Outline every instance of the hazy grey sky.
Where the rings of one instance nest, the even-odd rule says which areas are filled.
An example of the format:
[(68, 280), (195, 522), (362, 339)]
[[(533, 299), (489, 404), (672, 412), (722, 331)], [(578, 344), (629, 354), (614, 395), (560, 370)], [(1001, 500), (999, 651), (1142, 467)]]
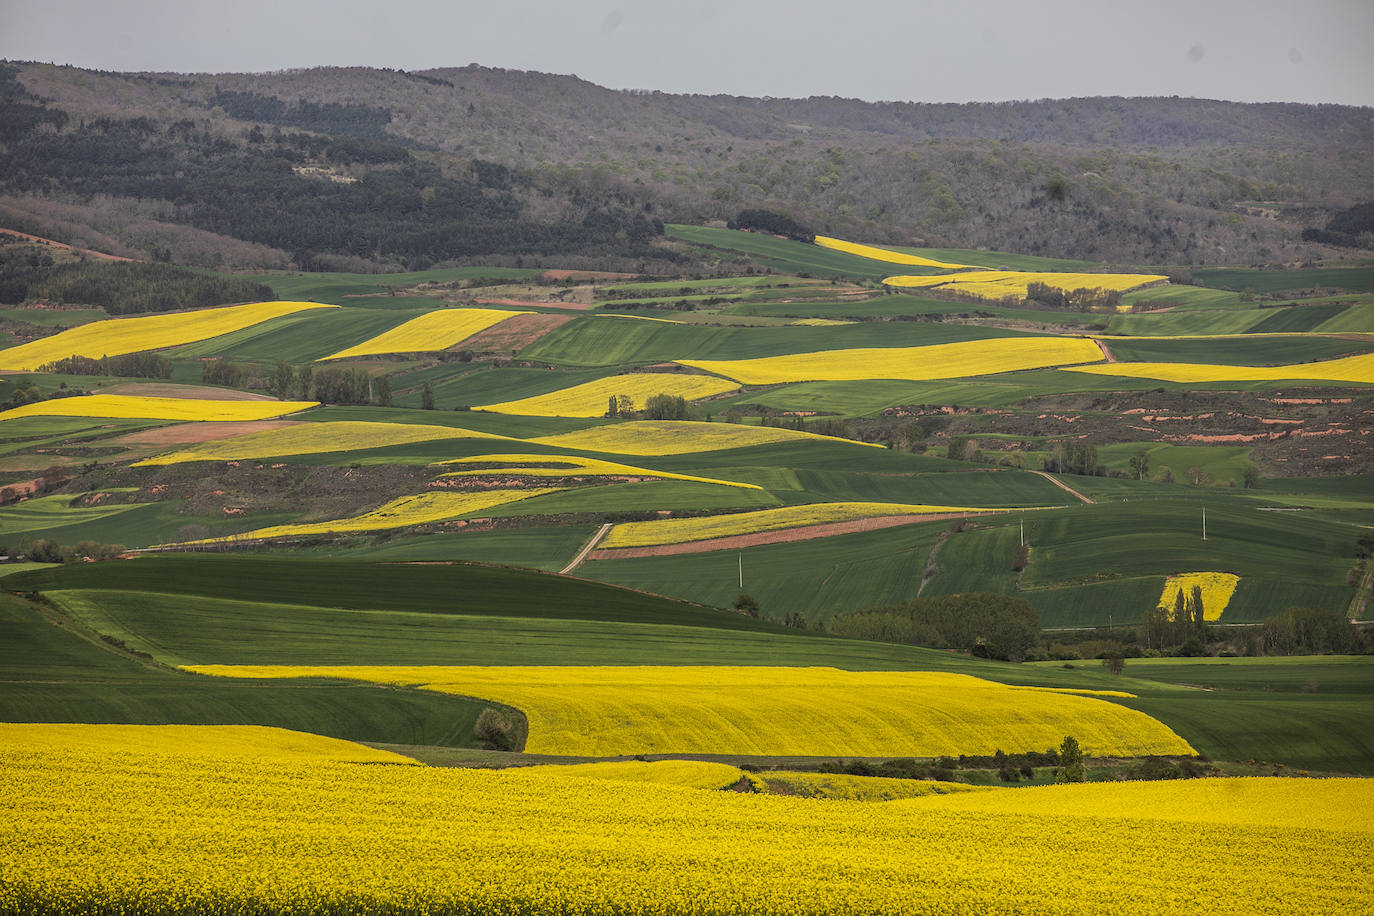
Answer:
[(1177, 95), (1249, 101), (1299, 101), (1374, 105), (1374, 0), (1095, 0), (826, 0), (487, 0), (483, 2), (404, 0), (0, 0), (0, 58), (41, 60), (99, 69), (195, 72), (262, 71), (325, 65), (361, 65), (412, 70), (469, 64), (573, 74), (608, 87), (759, 96), (835, 95), (873, 100), (962, 101), (1105, 95)]

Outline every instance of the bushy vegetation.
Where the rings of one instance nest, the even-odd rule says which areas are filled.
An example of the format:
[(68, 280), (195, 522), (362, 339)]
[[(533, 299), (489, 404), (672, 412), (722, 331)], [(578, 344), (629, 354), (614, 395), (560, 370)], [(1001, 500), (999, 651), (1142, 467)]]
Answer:
[(156, 353), (143, 352), (96, 359), (76, 355), (39, 366), (39, 372), (72, 375), (109, 376), (166, 379), (172, 377), (173, 365), (169, 359)]
[(955, 648), (968, 650), (976, 656), (1008, 660), (1021, 660), (1040, 640), (1039, 618), (1033, 606), (1023, 599), (992, 593), (974, 593), (930, 598), (917, 598), (899, 605), (869, 609), (838, 615), (826, 622), (826, 631), (839, 635), (936, 648)]
[(759, 231), (781, 236), (798, 241), (809, 243), (814, 240), (816, 233), (789, 216), (766, 209), (746, 209), (739, 212), (733, 220), (729, 222), (728, 228)]
[(166, 264), (96, 260), (55, 261), (41, 246), (9, 240), (0, 245), (0, 305), (33, 302), (56, 304), (78, 304), (103, 309), (109, 314), (118, 315), (215, 306), (227, 303), (270, 300), (275, 298), (270, 286), (241, 279), (206, 275)]

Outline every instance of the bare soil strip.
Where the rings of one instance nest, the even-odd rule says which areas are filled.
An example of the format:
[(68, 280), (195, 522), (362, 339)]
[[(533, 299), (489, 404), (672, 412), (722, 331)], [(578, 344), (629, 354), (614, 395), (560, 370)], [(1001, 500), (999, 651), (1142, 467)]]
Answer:
[(1046, 472), (1042, 471), (1030, 471), (1043, 477), (1060, 488), (1071, 494), (1085, 503), (1093, 504), (1095, 501)]
[(472, 301), (482, 305), (493, 305), (511, 307), (539, 307), (581, 311), (591, 309), (592, 305), (588, 303), (557, 301), (526, 300), (509, 298), (478, 298)]
[(1109, 363), (1114, 363), (1118, 361), (1105, 342), (1098, 338), (1094, 338), (1094, 341), (1101, 351), (1105, 359)]
[(0, 234), (21, 238), (50, 245), (59, 248), (87, 255), (95, 258), (123, 262), (131, 262), (135, 259), (105, 253), (89, 249), (77, 248), (71, 245), (13, 230), (0, 228)]
[(560, 571), (560, 575), (567, 575), (583, 563), (587, 557), (609, 532), (613, 526), (610, 522), (600, 527), (568, 565)]
[(172, 383), (142, 382), (130, 382), (118, 384), (101, 389), (98, 393), (141, 397), (179, 398), (205, 400), (244, 401), (275, 400), (268, 395), (232, 389)]
[(192, 444), (223, 439), (246, 434), (298, 425), (302, 421), (278, 420), (259, 421), (191, 422), (158, 428), (143, 430), (107, 440), (108, 444), (121, 445), (147, 445), (166, 446)]
[(665, 545), (597, 550), (591, 555), (593, 560), (616, 559), (687, 554), (749, 547), (814, 539), (888, 528), (921, 522), (976, 517), (984, 512), (920, 514), (872, 517), (841, 522), (825, 523), (778, 530)]
[(531, 313), (514, 316), (471, 336), (448, 349), (453, 350), (490, 351), (517, 350), (525, 348), (555, 329), (572, 320), (574, 316), (537, 313)]

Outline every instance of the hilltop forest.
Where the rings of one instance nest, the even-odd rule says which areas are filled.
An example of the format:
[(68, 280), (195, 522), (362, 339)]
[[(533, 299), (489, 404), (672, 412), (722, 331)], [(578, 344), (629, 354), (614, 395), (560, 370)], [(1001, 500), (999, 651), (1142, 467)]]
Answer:
[(1188, 99), (1085, 99), (966, 105), (690, 96), (604, 89), (577, 78), (470, 66), (421, 72), (328, 68), (261, 74), (120, 74), (33, 63), (0, 65), (0, 221), (5, 227), (141, 259), (205, 267), (372, 271), (453, 264), (582, 267), (666, 274), (700, 272), (710, 254), (664, 237), (663, 224), (724, 222), (749, 207), (778, 212), (813, 232), (899, 244), (1011, 250), (1127, 265), (1293, 264), (1370, 247), (1368, 189), (1374, 185), (1374, 116), (1366, 109), (1331, 105), (1241, 104)]

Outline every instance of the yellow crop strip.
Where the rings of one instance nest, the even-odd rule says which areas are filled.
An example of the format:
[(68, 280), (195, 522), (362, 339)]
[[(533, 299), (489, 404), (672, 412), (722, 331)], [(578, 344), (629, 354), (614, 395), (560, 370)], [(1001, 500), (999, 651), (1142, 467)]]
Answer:
[(818, 246), (884, 262), (916, 266), (924, 266), (937, 268), (960, 269), (968, 268), (977, 269), (974, 265), (955, 264), (868, 245), (822, 236), (815, 236), (814, 241)]
[(678, 760), (646, 761), (631, 760), (569, 765), (545, 765), (520, 768), (519, 773), (538, 778), (549, 775), (627, 782), (646, 783), (695, 789), (717, 790), (732, 786), (746, 778), (746, 772), (728, 764), (705, 761)]
[(802, 431), (721, 423), (709, 423), (685, 421), (634, 421), (589, 428), (573, 432), (531, 439), (527, 441), (544, 445), (597, 452), (643, 456), (663, 456), (749, 447), (784, 442), (800, 441), (844, 443), (850, 445), (871, 445), (834, 437), (822, 436)]
[(1004, 512), (1013, 510), (871, 502), (839, 502), (800, 505), (705, 517), (665, 519), (617, 524), (599, 546), (607, 548), (638, 547), (682, 543), (858, 519), (888, 516)]
[(967, 792), (996, 791), (990, 787), (976, 786), (963, 783), (944, 782), (916, 779), (905, 779), (808, 772), (768, 771), (759, 776), (771, 793), (815, 798), (842, 799), (851, 801), (876, 802)]
[(413, 319), (359, 344), (332, 354), (322, 359), (331, 360), (351, 357), (400, 353), (440, 351), (457, 344), (471, 336), (516, 315), (529, 313), (514, 311), (487, 309), (448, 308), (434, 311)]
[(336, 677), (415, 687), (497, 701), (523, 710), (529, 722), (528, 752), (582, 756), (618, 756), (645, 753), (689, 753), (826, 756), (929, 756), (1045, 750), (1072, 733), (1091, 753), (1108, 755), (1193, 754), (1192, 748), (1164, 724), (1140, 712), (1100, 699), (1045, 690), (1020, 690), (966, 675), (924, 672), (852, 672), (829, 668), (743, 667), (445, 667), (335, 666), (323, 667), (198, 665), (187, 668), (205, 674), (251, 678)]
[[(1154, 916), (1162, 912), (1247, 916), (1323, 916), (1369, 910), (1369, 856), (1374, 780), (1218, 779), (971, 792), (881, 804), (702, 791), (544, 773), (207, 756), (173, 758), (143, 752), (136, 743), (119, 750), (46, 749), (0, 743), (0, 911), (12, 913), (103, 913), (118, 916), (200, 913), (395, 914), (498, 914), (711, 913), (719, 916), (944, 913)], [(1300, 825), (1269, 814), (1301, 810)]]
[[(590, 457), (569, 455), (493, 454), (454, 459), (442, 463), (450, 465), (474, 464), (493, 465), (487, 468), (456, 471), (443, 475), (447, 477), (468, 476), (496, 476), (543, 477), (586, 476), (647, 477), (698, 482), (750, 489), (764, 489), (757, 485), (732, 481), (646, 469)], [(550, 467), (551, 463), (564, 466)]]
[(1030, 283), (1039, 282), (1058, 289), (1069, 291), (1081, 288), (1098, 288), (1122, 292), (1167, 280), (1168, 276), (1141, 274), (1042, 272), (979, 270), (958, 273), (929, 276), (897, 276), (885, 278), (884, 284), (892, 287), (938, 289), (996, 301), (1007, 298), (1026, 299)]
[(455, 427), (359, 421), (336, 421), (332, 422), (309, 423), (196, 444), (190, 447), (137, 462), (133, 466), (159, 466), (198, 461), (231, 461), (369, 449), (454, 438), (505, 439), (500, 436)]
[(0, 413), (0, 421), (31, 416), (67, 416), (101, 418), (147, 419), (181, 421), (250, 421), (270, 419), (298, 412), (319, 405), (313, 401), (239, 400), (209, 400), (112, 395), (97, 395), (52, 399), (29, 404)]
[(76, 355), (97, 358), (172, 347), (195, 342), (230, 333), (276, 318), (308, 310), (337, 307), (313, 302), (273, 301), (243, 305), (92, 322), (54, 335), (0, 351), (0, 369), (32, 371), (47, 363)]
[(1194, 586), (1201, 589), (1204, 618), (1208, 622), (1219, 619), (1227, 606), (1239, 582), (1239, 577), (1233, 574), (1217, 572), (1195, 572), (1167, 576), (1157, 607), (1172, 613), (1176, 607), (1177, 597), (1181, 592), (1186, 600), (1190, 599)]
[(291, 762), (376, 763), (419, 765), (414, 759), (349, 741), (275, 727), (241, 725), (24, 724), (0, 723), (0, 745), (12, 750), (31, 753), (85, 753), (112, 755), (134, 752), (168, 757), (211, 758)]
[(634, 408), (643, 408), (650, 397), (661, 394), (694, 400), (736, 390), (738, 384), (712, 376), (669, 373), (629, 373), (593, 381), (537, 396), (487, 405), (479, 409), (505, 414), (593, 418), (607, 415), (609, 398), (623, 396), (629, 397)]
[(970, 377), (1008, 372), (1101, 361), (1104, 355), (1092, 340), (1070, 337), (1007, 337), (916, 347), (844, 349), (740, 360), (682, 360), (678, 362), (751, 385), (761, 385), (807, 381), (852, 381), (876, 379), (923, 380)]
[(1081, 366), (1066, 370), (1121, 377), (1157, 379), (1181, 383), (1263, 381), (1318, 380), (1374, 384), (1374, 352), (1330, 360), (1270, 367), (1152, 362), (1121, 362), (1092, 366)]
[(357, 516), (319, 522), (277, 525), (253, 530), (226, 538), (204, 539), (209, 542), (350, 533), (387, 530), (454, 520), (518, 500), (554, 492), (557, 488), (524, 489), (459, 492), (436, 491), (401, 497), (371, 511)]

